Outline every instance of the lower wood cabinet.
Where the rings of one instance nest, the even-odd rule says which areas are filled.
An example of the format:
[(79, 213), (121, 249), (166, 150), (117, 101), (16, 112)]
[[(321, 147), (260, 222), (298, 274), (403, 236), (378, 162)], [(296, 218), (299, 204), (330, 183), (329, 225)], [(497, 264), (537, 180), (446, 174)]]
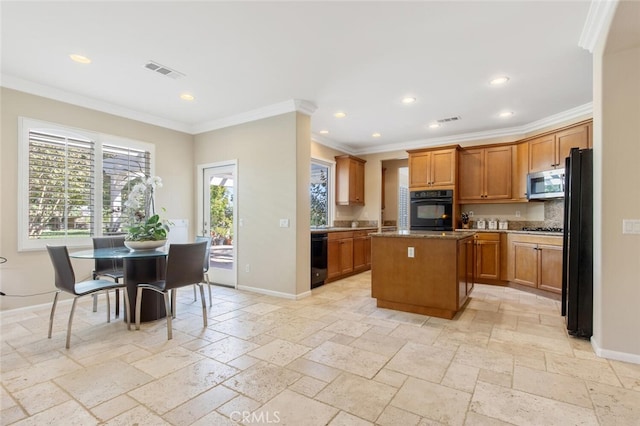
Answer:
[(475, 250), (475, 268), (474, 279), (479, 282), (483, 282), (487, 280), (498, 280), (502, 277), (500, 275), (501, 267), (501, 245), (499, 233), (483, 233), (478, 233), (474, 236)]
[(556, 293), (561, 293), (562, 279), (562, 266), (563, 246), (562, 237), (548, 236), (539, 236), (527, 234), (509, 234), (508, 238), (509, 244), (508, 260), (509, 264), (508, 271), (510, 281), (524, 285)]
[(370, 269), (371, 265), (371, 238), (368, 234), (373, 231), (369, 230), (365, 231), (354, 231), (330, 232), (328, 236), (327, 281), (333, 281), (352, 274)]

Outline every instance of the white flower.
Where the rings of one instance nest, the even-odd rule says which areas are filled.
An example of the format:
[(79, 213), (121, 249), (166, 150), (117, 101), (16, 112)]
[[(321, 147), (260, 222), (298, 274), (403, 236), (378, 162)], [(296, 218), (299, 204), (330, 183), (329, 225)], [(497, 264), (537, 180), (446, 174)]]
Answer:
[(162, 185), (162, 180), (159, 176), (156, 176), (148, 178), (146, 184), (152, 187), (153, 189), (158, 188), (162, 188), (163, 184)]

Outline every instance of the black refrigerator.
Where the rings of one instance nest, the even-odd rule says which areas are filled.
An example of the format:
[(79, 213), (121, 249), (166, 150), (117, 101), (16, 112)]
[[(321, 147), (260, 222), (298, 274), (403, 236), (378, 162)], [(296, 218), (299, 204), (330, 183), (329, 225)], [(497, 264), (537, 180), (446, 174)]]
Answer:
[(566, 316), (567, 332), (575, 337), (591, 338), (593, 326), (593, 153), (592, 149), (584, 149), (572, 148), (565, 162), (565, 193), (563, 263), (562, 292), (562, 315)]

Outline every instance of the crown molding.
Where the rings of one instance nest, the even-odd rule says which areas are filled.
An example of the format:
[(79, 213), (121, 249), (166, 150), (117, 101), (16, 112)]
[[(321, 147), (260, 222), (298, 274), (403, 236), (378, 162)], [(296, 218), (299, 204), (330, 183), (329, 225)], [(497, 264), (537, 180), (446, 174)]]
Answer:
[(113, 104), (59, 89), (26, 80), (10, 75), (2, 74), (0, 77), (0, 86), (47, 98), (106, 113), (181, 132), (191, 134), (191, 130), (190, 126), (182, 123), (133, 110)]
[(191, 127), (191, 134), (197, 134), (220, 129), (279, 115), (292, 112), (299, 112), (308, 115), (312, 115), (317, 108), (314, 104), (308, 101), (295, 99), (284, 101), (224, 118), (198, 124)]
[(592, 54), (599, 41), (605, 37), (608, 25), (613, 16), (619, 0), (592, 0), (590, 6), (588, 14), (577, 46), (584, 48)]
[(339, 143), (327, 138), (314, 133), (311, 134), (311, 140), (322, 145), (351, 155), (356, 155), (351, 146)]
[(581, 119), (591, 115), (593, 111), (593, 103), (592, 102), (555, 114), (522, 126), (491, 130), (489, 131), (477, 132), (434, 138), (424, 139), (392, 144), (381, 145), (362, 149), (356, 149), (350, 146), (352, 155), (362, 155), (423, 148), (427, 147), (454, 144), (484, 140), (511, 137), (518, 139), (526, 136), (532, 132), (577, 119)]

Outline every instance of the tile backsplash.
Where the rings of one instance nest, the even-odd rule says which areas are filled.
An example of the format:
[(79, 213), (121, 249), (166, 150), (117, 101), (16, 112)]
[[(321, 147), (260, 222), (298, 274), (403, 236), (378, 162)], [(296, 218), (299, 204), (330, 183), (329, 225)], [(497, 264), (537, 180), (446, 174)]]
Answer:
[(509, 204), (490, 204), (462, 205), (462, 211), (467, 212), (473, 211), (474, 215), (470, 219), (471, 227), (475, 229), (475, 222), (480, 219), (487, 221), (491, 219), (504, 220), (508, 221), (508, 229), (514, 230), (518, 230), (524, 227), (555, 227), (559, 228), (563, 227), (564, 217), (564, 199), (545, 200), (547, 201), (525, 203)]

